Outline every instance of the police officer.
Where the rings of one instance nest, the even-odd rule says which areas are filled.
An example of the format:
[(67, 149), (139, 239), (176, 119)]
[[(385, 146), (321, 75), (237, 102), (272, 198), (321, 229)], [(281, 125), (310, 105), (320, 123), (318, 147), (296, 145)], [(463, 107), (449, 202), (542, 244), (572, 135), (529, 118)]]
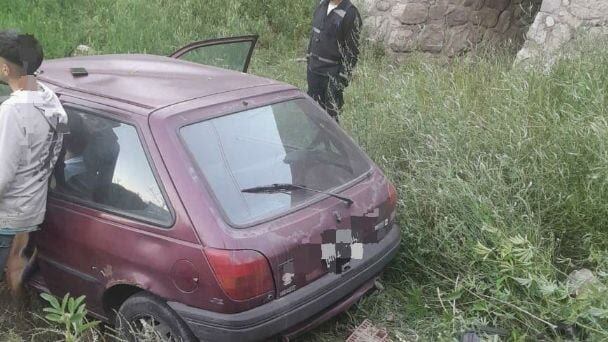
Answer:
[(308, 89), (308, 94), (320, 104), (328, 113), (331, 117), (338, 121), (338, 115), (344, 103), (343, 92), (348, 85), (353, 70), (357, 62), (359, 53), (359, 39), (362, 22), (358, 9), (348, 0), (322, 0), (314, 12), (312, 32), (307, 55), (308, 65), (307, 71)]

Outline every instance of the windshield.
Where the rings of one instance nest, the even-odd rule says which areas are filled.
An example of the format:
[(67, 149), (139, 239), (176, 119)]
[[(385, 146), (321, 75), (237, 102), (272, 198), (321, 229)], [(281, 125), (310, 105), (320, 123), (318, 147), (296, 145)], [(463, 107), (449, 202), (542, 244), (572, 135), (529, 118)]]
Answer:
[(279, 183), (296, 184), (323, 191), (330, 191), (352, 181), (367, 172), (371, 166), (367, 159), (360, 150), (336, 125), (330, 118), (308, 99), (298, 99), (224, 116), (190, 125), (181, 129), (181, 134), (186, 146), (209, 184), (217, 200), (233, 224), (242, 225), (284, 212), (322, 194), (299, 189), (273, 193), (244, 193), (244, 189)]

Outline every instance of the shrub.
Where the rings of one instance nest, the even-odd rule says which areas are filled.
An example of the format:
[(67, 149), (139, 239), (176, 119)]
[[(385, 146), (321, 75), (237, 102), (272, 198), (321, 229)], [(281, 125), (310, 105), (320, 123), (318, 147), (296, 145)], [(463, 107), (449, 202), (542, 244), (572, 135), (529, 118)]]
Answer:
[(40, 295), (50, 305), (42, 310), (47, 313), (45, 317), (50, 323), (56, 325), (56, 329), (50, 330), (63, 336), (65, 342), (75, 342), (80, 340), (83, 335), (87, 333), (100, 323), (97, 321), (87, 321), (86, 317), (87, 313), (86, 306), (84, 302), (85, 296), (81, 296), (77, 298), (70, 297), (67, 293), (60, 302), (57, 298), (49, 294), (43, 293)]

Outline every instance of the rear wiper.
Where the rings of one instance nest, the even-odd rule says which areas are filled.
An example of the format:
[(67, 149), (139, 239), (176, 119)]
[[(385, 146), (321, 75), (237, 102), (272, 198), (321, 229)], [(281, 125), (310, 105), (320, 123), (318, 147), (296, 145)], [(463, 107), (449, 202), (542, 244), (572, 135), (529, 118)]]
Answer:
[(339, 199), (347, 203), (348, 206), (351, 206), (354, 202), (349, 198), (345, 197), (329, 192), (309, 188), (305, 186), (285, 183), (281, 183), (277, 184), (273, 184), (265, 186), (260, 186), (244, 189), (240, 191), (247, 193), (273, 193), (289, 191), (298, 190), (303, 190), (323, 194)]

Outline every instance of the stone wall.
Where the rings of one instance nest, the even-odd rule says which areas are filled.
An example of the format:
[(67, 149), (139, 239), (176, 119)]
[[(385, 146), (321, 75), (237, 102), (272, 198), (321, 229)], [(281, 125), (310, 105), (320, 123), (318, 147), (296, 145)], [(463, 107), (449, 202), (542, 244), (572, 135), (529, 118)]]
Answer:
[(539, 0), (364, 0), (365, 25), (369, 39), (384, 45), (387, 52), (399, 56), (415, 51), (452, 56), (463, 53), (481, 42), (495, 43), (502, 42), (523, 43), (525, 32), (538, 8)]
[(561, 55), (563, 47), (569, 42), (582, 34), (601, 35), (608, 35), (608, 0), (544, 0), (537, 16), (527, 35), (527, 40), (517, 57), (516, 63), (529, 63), (533, 61), (539, 61), (547, 66), (551, 66), (557, 57)]

